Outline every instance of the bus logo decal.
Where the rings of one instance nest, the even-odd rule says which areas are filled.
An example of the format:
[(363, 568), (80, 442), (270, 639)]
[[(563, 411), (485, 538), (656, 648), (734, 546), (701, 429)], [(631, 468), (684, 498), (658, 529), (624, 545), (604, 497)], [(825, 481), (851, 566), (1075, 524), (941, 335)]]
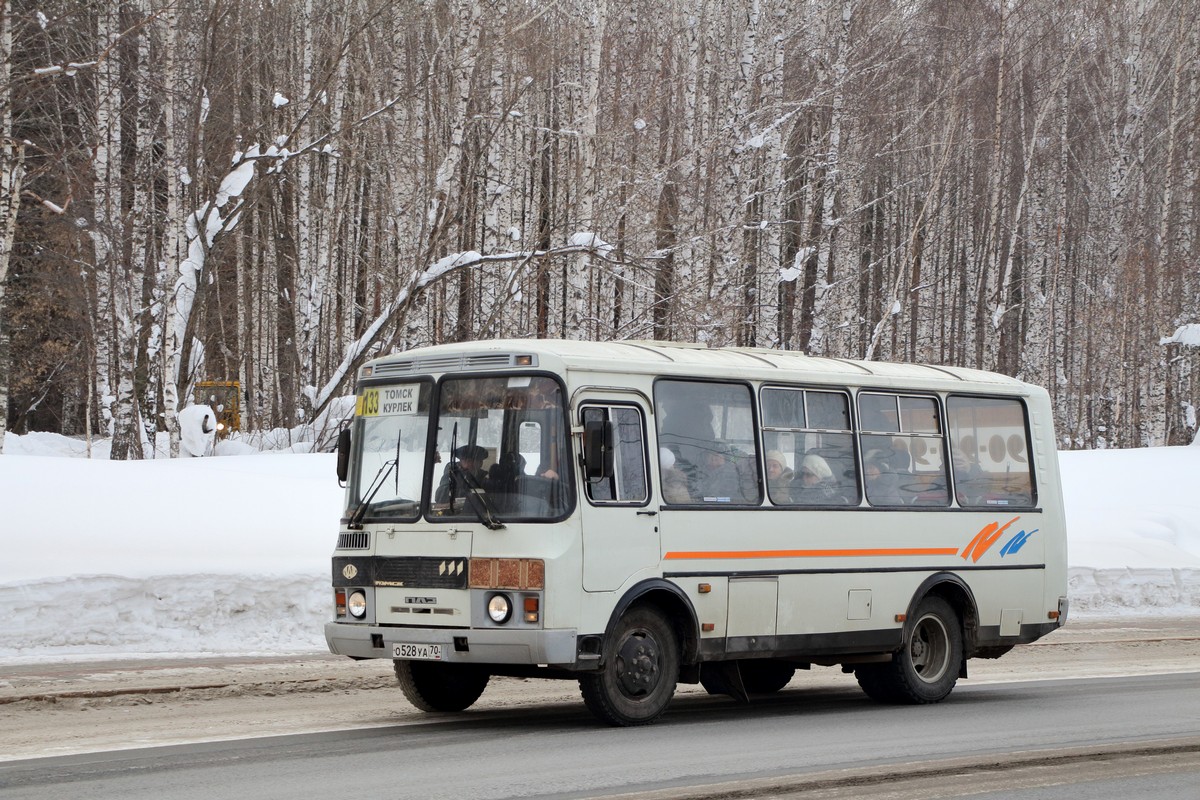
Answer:
[(976, 563), (988, 551), (1008, 528), (1021, 517), (1017, 516), (1002, 526), (995, 522), (990, 523), (982, 529), (968, 544), (962, 551), (961, 556), (964, 560), (969, 559)]
[(1008, 555), (1017, 553), (1030, 537), (1040, 529), (1034, 529), (1031, 531), (1022, 530), (1011, 538), (1003, 547), (999, 553), (1002, 558)]

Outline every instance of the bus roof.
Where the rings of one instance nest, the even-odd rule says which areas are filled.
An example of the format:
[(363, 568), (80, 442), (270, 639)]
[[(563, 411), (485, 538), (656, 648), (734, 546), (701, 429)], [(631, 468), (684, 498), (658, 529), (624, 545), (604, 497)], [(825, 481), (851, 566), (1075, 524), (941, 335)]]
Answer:
[(950, 388), (966, 383), (979, 383), (1016, 390), (1031, 389), (1031, 385), (1001, 374), (960, 367), (816, 357), (796, 351), (738, 347), (708, 348), (703, 345), (660, 341), (622, 340), (599, 342), (552, 339), (511, 339), (465, 342), (420, 348), (374, 359), (365, 375), (384, 376), (498, 368), (519, 365), (514, 359), (520, 355), (534, 355), (558, 361), (563, 369), (661, 375), (692, 374), (704, 377), (728, 376), (731, 372), (739, 377), (768, 381), (806, 378), (819, 382), (846, 382), (854, 385), (903, 383), (940, 384)]

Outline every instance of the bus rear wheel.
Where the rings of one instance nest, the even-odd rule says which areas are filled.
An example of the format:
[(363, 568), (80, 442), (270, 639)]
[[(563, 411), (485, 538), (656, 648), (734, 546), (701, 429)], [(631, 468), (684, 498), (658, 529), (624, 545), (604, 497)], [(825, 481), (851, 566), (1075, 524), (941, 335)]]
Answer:
[(949, 695), (956, 683), (963, 653), (962, 634), (958, 616), (948, 602), (938, 596), (924, 598), (917, 608), (912, 626), (906, 638), (904, 647), (894, 655), (891, 662), (882, 664), (866, 664), (856, 668), (856, 676), (861, 687), (868, 696), (878, 701), (901, 704), (925, 704), (939, 702)]
[(470, 707), (482, 694), (488, 683), (490, 675), (484, 670), (474, 665), (423, 661), (394, 660), (394, 670), (400, 686), (407, 700), (420, 710), (428, 712), (458, 712)]
[(788, 685), (795, 675), (795, 667), (787, 663), (771, 660), (751, 660), (740, 663), (743, 684), (747, 692), (751, 694), (770, 694), (778, 692)]
[(637, 726), (654, 722), (665, 712), (674, 694), (680, 667), (679, 644), (672, 626), (659, 611), (647, 606), (637, 606), (623, 616), (605, 642), (603, 666), (599, 672), (580, 676), (581, 693), (586, 706), (601, 721), (614, 726)]

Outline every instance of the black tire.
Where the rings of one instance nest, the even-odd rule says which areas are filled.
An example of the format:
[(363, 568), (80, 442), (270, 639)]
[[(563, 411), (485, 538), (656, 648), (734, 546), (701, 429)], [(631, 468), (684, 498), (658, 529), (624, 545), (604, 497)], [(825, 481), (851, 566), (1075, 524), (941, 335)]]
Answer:
[(860, 686), (868, 696), (877, 701), (902, 704), (925, 704), (939, 702), (949, 695), (957, 682), (963, 651), (961, 626), (957, 615), (948, 602), (939, 597), (931, 596), (922, 600), (914, 615), (912, 624), (906, 633), (904, 646), (889, 663), (862, 665), (855, 670)]
[(400, 686), (407, 700), (420, 710), (428, 712), (458, 712), (470, 707), (482, 694), (488, 683), (490, 675), (484, 670), (472, 665), (425, 661), (394, 660), (394, 670)]
[(636, 606), (625, 614), (606, 638), (601, 671), (582, 675), (579, 681), (584, 704), (600, 720), (610, 725), (623, 727), (649, 724), (657, 720), (666, 710), (673, 696), (679, 675), (680, 660), (678, 639), (669, 621), (656, 609), (646, 606)]
[(789, 664), (773, 660), (745, 660), (739, 663), (744, 689), (750, 694), (770, 694), (778, 692), (790, 683), (795, 674), (795, 667)]

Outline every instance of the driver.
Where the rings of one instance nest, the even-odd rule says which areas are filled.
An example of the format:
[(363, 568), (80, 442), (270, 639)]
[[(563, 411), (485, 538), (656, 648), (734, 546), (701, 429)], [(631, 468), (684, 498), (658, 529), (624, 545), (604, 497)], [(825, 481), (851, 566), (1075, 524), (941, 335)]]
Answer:
[(481, 486), (486, 476), (481, 465), (487, 454), (486, 448), (470, 444), (460, 446), (453, 451), (454, 460), (446, 466), (435, 494), (435, 503), (448, 503), (451, 496), (451, 481), (453, 480), (453, 496), (464, 497), (469, 489)]

